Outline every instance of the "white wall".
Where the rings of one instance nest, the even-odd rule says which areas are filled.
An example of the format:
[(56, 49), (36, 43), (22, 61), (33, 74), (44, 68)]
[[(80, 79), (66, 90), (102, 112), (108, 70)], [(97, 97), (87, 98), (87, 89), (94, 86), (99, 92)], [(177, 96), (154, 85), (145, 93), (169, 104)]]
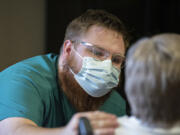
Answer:
[(45, 49), (45, 0), (0, 0), (0, 71), (8, 66), (26, 58), (34, 56), (40, 54), (44, 53)]

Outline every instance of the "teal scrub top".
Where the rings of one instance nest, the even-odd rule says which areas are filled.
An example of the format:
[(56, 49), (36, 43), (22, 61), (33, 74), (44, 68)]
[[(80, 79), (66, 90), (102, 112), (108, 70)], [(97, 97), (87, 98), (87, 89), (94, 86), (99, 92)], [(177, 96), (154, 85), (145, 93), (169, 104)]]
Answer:
[[(0, 120), (2, 120), (11, 117), (23, 117), (31, 120), (39, 126), (46, 127), (58, 127), (66, 125), (71, 118), (73, 114), (77, 112), (73, 106), (68, 100), (61, 89), (59, 88), (57, 75), (58, 75), (57, 69), (58, 55), (52, 54), (43, 55), (37, 56), (24, 60), (13, 65), (1, 72), (0, 73)], [(121, 116), (126, 114), (126, 105), (124, 99), (114, 90), (111, 95), (99, 109), (99, 110), (111, 113), (116, 115)]]

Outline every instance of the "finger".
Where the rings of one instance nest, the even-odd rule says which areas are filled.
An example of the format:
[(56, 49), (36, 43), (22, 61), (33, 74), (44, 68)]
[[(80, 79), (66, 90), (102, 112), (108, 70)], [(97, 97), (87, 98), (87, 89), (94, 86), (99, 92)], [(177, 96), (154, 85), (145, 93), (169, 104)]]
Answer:
[(114, 135), (115, 133), (115, 129), (111, 128), (107, 128), (103, 129), (98, 129), (94, 130), (94, 135)]
[(93, 117), (90, 119), (94, 120), (93, 119), (99, 120), (97, 119), (112, 119), (112, 120), (117, 118), (115, 115), (104, 112), (97, 111), (92, 114), (94, 115), (90, 115)]
[(80, 112), (82, 113), (78, 113), (74, 114), (74, 115), (70, 121), (69, 124), (72, 125), (77, 125), (73, 127), (75, 127), (78, 128), (79, 120), (81, 117), (87, 117), (85, 118), (89, 119), (88, 116), (89, 118), (91, 114), (92, 116), (92, 112)]
[(103, 112), (97, 111), (93, 111), (95, 112), (88, 112), (78, 113), (74, 115), (72, 120), (73, 120), (72, 124), (77, 125), (76, 127), (78, 127), (79, 119), (81, 117), (85, 117), (89, 119), (90, 121), (90, 123), (94, 129), (103, 128), (107, 128), (105, 127), (109, 128), (111, 127), (113, 128), (118, 127), (117, 117), (114, 115)]
[(75, 114), (72, 118), (69, 123), (70, 128), (71, 126), (75, 128), (73, 129), (76, 130), (78, 129), (79, 120), (80, 116), (77, 114)]
[(94, 120), (105, 119), (116, 119), (117, 117), (115, 115), (104, 112), (99, 111), (96, 111), (92, 112), (88, 112), (78, 113), (79, 117), (83, 117), (81, 116), (86, 117), (89, 119), (92, 120), (96, 119)]
[(117, 120), (113, 120), (109, 119), (107, 120), (98, 120), (90, 121), (91, 124), (93, 128), (115, 128), (119, 126), (117, 125), (119, 125)]

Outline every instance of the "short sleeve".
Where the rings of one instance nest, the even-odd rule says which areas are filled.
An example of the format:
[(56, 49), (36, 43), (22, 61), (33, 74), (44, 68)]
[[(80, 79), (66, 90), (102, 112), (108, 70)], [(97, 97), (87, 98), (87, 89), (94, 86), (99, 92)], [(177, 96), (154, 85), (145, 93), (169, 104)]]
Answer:
[(23, 117), (31, 120), (37, 124), (37, 125), (41, 126), (43, 121), (43, 103), (41, 99), (37, 89), (35, 83), (33, 82), (31, 77), (21, 72), (15, 71), (5, 71), (5, 73), (0, 73), (0, 120), (2, 120), (11, 117)]

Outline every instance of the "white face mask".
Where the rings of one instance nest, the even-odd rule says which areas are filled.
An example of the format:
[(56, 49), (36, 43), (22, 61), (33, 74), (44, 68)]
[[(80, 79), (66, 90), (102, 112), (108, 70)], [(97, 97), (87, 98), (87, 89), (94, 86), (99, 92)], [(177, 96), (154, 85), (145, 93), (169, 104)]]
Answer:
[(84, 57), (80, 56), (80, 54), (75, 51), (83, 60), (81, 71), (76, 74), (70, 69), (71, 72), (73, 73), (74, 77), (81, 87), (90, 95), (94, 97), (99, 97), (103, 96), (109, 92), (113, 88), (117, 86), (119, 82), (119, 79), (120, 71), (113, 66), (111, 60), (105, 60), (103, 61), (97, 60), (91, 57)]

